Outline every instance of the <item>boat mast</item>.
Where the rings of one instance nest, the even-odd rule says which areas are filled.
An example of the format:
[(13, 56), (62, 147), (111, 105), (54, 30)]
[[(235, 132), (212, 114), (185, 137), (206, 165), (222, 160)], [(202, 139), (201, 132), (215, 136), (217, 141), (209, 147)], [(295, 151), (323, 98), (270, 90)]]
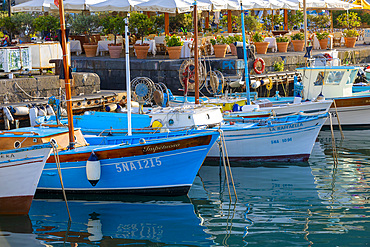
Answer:
[(128, 22), (130, 15), (128, 12), (126, 19), (125, 20), (125, 51), (126, 71), (126, 85), (127, 99), (126, 103), (127, 109), (128, 132), (129, 137), (130, 136), (132, 135), (131, 118), (131, 97), (130, 78), (130, 73), (129, 54), (129, 46), (128, 27)]
[[(69, 136), (69, 143), (70, 141), (69, 149), (74, 149), (75, 142), (74, 135), (73, 117), (72, 112), (71, 90), (70, 81), (70, 73), (67, 54), (67, 44), (66, 40), (65, 23), (64, 9), (63, 0), (59, 1), (60, 26), (61, 24), (61, 42), (63, 54), (63, 63), (65, 86), (66, 95), (67, 111), (68, 120)], [(53, 1), (58, 3), (58, 0)]]
[(250, 93), (249, 80), (248, 61), (247, 53), (246, 48), (246, 42), (245, 29), (244, 16), (244, 12), (242, 4), (242, 2), (240, 3), (241, 9), (241, 19), (242, 29), (243, 47), (243, 51), (244, 59), (245, 67), (244, 65), (245, 71), (245, 83), (246, 87), (247, 103), (249, 105), (251, 104), (250, 99)]
[(195, 0), (194, 3), (193, 17), (194, 23), (194, 70), (195, 90), (195, 104), (199, 104), (199, 81), (198, 66), (199, 68), (198, 59), (198, 30), (197, 11), (197, 1)]

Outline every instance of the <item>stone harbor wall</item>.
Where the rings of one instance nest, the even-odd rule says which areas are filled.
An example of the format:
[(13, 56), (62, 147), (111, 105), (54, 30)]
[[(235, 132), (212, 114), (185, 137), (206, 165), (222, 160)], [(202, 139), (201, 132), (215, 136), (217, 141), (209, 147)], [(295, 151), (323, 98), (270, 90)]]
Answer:
[[(10, 79), (0, 79), (0, 103), (16, 103), (34, 100), (37, 98), (47, 98), (53, 96), (59, 96), (61, 89), (64, 91), (64, 80), (60, 80), (58, 75), (35, 75), (31, 77), (27, 76)], [(74, 72), (71, 86), (72, 92), (72, 96), (76, 96), (86, 94), (91, 94), (100, 91), (100, 79), (98, 75), (94, 73), (78, 72)]]
[[(163, 82), (174, 94), (179, 95), (184, 93), (178, 89), (182, 88), (179, 78), (179, 70), (182, 63), (185, 59), (171, 60), (166, 57), (157, 56), (156, 58), (151, 57), (141, 60), (131, 57), (130, 60), (130, 68), (131, 80), (137, 77), (148, 77), (155, 82)], [(81, 56), (72, 56), (72, 66), (76, 71), (96, 73), (100, 77), (101, 83), (101, 89), (118, 90), (126, 90), (126, 83), (125, 60), (123, 57), (118, 59), (112, 59), (108, 57), (98, 57), (88, 58)], [(275, 61), (285, 61), (284, 70), (293, 71), (298, 67), (305, 67), (306, 59), (303, 52), (295, 52), (281, 53), (277, 52), (275, 53), (269, 53), (262, 55), (257, 54), (257, 57), (261, 57), (264, 59), (266, 68), (264, 73), (274, 72), (273, 65)], [(225, 75), (236, 75), (244, 73), (244, 59), (239, 59), (235, 56), (227, 55), (226, 58), (206, 58), (205, 63), (208, 71), (210, 66), (214, 70), (219, 70)], [(352, 49), (338, 48), (338, 56), (341, 60), (343, 64), (352, 63), (350, 64), (370, 63), (370, 47), (362, 45)], [(250, 74), (254, 74), (253, 67), (254, 60), (249, 60), (248, 64)], [(327, 50), (314, 50), (312, 55), (328, 52)]]

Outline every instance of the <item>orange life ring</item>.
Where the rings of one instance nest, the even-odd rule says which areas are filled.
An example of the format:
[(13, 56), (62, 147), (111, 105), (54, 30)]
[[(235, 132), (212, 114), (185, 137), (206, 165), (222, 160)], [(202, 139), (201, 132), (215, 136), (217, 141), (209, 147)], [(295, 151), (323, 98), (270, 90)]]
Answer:
[[(256, 59), (253, 64), (253, 68), (255, 72), (255, 73), (260, 74), (262, 74), (264, 71), (265, 67), (265, 63), (263, 59), (261, 58), (256, 58)], [(258, 70), (257, 67), (258, 62), (260, 62), (262, 66), (261, 70)]]

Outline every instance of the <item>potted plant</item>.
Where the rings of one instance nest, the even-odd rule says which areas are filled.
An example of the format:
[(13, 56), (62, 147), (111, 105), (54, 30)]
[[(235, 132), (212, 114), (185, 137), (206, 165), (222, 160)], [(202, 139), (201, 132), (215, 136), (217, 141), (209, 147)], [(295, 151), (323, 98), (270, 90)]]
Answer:
[(149, 44), (144, 43), (144, 36), (148, 35), (153, 27), (153, 22), (147, 15), (139, 13), (132, 13), (129, 19), (129, 29), (133, 32), (135, 29), (136, 33), (136, 37), (141, 37), (141, 44), (135, 44), (134, 47), (136, 54), (138, 59), (146, 59), (149, 48)]
[(292, 30), (293, 29), (295, 28), (298, 29), (300, 28), (304, 21), (304, 15), (303, 11), (296, 10), (298, 11), (293, 10), (288, 12), (288, 29)]
[(328, 40), (329, 33), (325, 31), (321, 33), (318, 33), (317, 31), (316, 36), (319, 41), (321, 49), (325, 49), (327, 48)]
[(356, 42), (357, 38), (359, 35), (358, 31), (354, 29), (349, 29), (351, 30), (344, 30), (344, 32), (345, 44), (347, 48), (351, 48), (355, 47)]
[(287, 52), (288, 45), (289, 43), (289, 39), (287, 37), (283, 36), (278, 36), (277, 38), (276, 36), (277, 47), (279, 52)]
[(264, 42), (265, 37), (258, 31), (254, 33), (252, 37), (252, 40), (256, 48), (257, 54), (266, 54), (268, 48), (269, 42)]
[(174, 34), (173, 36), (166, 35), (165, 40), (170, 60), (171, 59), (179, 59), (181, 54), (181, 50), (183, 46), (183, 41), (180, 40), (182, 39)]
[(303, 51), (304, 49), (304, 34), (302, 32), (298, 32), (300, 33), (297, 33), (291, 36), (292, 42), (294, 49), (294, 51)]
[(227, 48), (227, 42), (225, 37), (221, 35), (222, 36), (218, 36), (213, 39), (210, 40), (211, 44), (213, 45), (215, 57), (225, 57)]
[(359, 27), (361, 24), (361, 18), (357, 15), (358, 14), (353, 12), (349, 12), (347, 16), (347, 13), (344, 13), (339, 16), (338, 15), (337, 21), (340, 26), (348, 28), (349, 29), (344, 31), (345, 43), (346, 47), (350, 48), (354, 47), (358, 36), (360, 35), (358, 33), (355, 29), (355, 27)]
[(100, 23), (103, 27), (103, 32), (107, 34), (114, 34), (114, 42), (110, 44), (108, 44), (108, 48), (109, 52), (111, 58), (119, 58), (122, 51), (122, 43), (117, 43), (117, 35), (124, 32), (125, 23), (123, 18), (118, 16), (116, 17), (111, 16), (107, 16), (103, 18), (102, 18), (100, 22)]
[(85, 41), (82, 45), (85, 52), (86, 57), (95, 57), (96, 55), (98, 45), (97, 42), (93, 41), (90, 40), (90, 34), (93, 32), (97, 31), (99, 25), (99, 21), (98, 16), (94, 15), (84, 15), (80, 14), (82, 15), (75, 15), (75, 16), (71, 21), (71, 31), (76, 34), (78, 35), (82, 35), (84, 34), (86, 36)]

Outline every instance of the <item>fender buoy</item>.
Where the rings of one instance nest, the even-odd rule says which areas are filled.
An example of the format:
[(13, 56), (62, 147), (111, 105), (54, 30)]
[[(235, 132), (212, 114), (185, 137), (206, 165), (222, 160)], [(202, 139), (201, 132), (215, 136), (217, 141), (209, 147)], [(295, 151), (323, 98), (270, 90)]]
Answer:
[[(260, 74), (262, 74), (264, 71), (265, 67), (265, 63), (263, 59), (261, 58), (256, 58), (256, 59), (253, 64), (253, 68), (255, 72), (255, 73)], [(258, 62), (260, 62), (262, 66), (261, 70), (258, 70), (257, 67)]]
[(272, 80), (273, 79), (269, 78), (268, 77), (269, 83), (266, 84), (266, 88), (267, 90), (271, 90), (273, 86)]
[(86, 173), (88, 181), (94, 186), (97, 184), (100, 179), (101, 173), (101, 167), (100, 162), (98, 159), (98, 158), (94, 152), (92, 152), (86, 163)]

